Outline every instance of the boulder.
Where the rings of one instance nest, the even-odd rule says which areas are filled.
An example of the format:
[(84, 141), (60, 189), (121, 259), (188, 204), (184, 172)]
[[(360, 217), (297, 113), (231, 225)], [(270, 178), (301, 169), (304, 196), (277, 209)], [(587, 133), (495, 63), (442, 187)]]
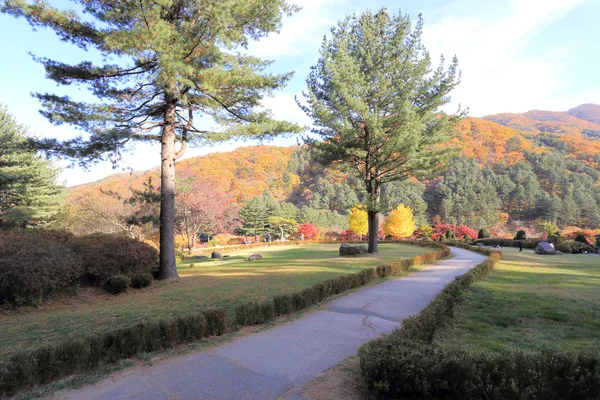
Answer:
[(560, 254), (550, 243), (546, 242), (541, 242), (536, 246), (535, 251), (537, 254), (546, 255), (553, 255)]
[(217, 252), (212, 252), (211, 257), (211, 258), (215, 259), (217, 258), (221, 258), (223, 257), (222, 254), (221, 254)]
[(263, 260), (261, 254), (252, 254), (246, 259), (249, 261)]
[(355, 255), (366, 254), (368, 249), (361, 245), (354, 246), (347, 244), (342, 244), (339, 249), (339, 252), (341, 256), (353, 256)]

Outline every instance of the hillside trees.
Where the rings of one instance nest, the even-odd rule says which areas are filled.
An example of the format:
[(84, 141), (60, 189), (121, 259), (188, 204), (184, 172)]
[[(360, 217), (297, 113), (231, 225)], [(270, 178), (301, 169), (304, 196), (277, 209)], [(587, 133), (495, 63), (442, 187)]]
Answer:
[(64, 187), (58, 184), (58, 170), (48, 161), (37, 155), (35, 150), (29, 144), (27, 131), (25, 127), (19, 124), (6, 108), (0, 106), (0, 229), (23, 228), (34, 225), (39, 226), (48, 226), (54, 223), (61, 223), (64, 201)]
[(324, 164), (354, 169), (360, 176), (366, 192), (369, 229), (369, 253), (377, 252), (377, 238), (382, 184), (406, 179), (412, 174), (429, 172), (440, 169), (453, 149), (439, 146), (451, 137), (450, 131), (458, 120), (458, 115), (439, 114), (439, 107), (448, 103), (451, 90), (458, 84), (457, 59), (445, 70), (443, 58), (439, 68), (432, 69), (430, 57), (421, 42), (422, 22), (421, 17), (412, 31), (409, 17), (404, 15), (390, 16), (384, 8), (374, 14), (369, 11), (349, 17), (333, 28), (330, 37), (325, 38), (320, 49), (320, 57), (307, 79), (308, 91), (305, 95), (306, 104), (298, 104), (314, 122), (314, 131), (323, 141), (311, 141), (312, 147)]
[(179, 188), (176, 198), (175, 231), (183, 240), (188, 251), (192, 250), (200, 234), (205, 233), (214, 234), (232, 232), (239, 224), (238, 217), (239, 207), (232, 203), (232, 196), (221, 191), (217, 183), (209, 180), (195, 179), (189, 179), (178, 184)]
[[(183, 155), (188, 144), (203, 144), (242, 136), (266, 138), (284, 132), (296, 132), (300, 128), (290, 123), (274, 120), (269, 112), (259, 108), (261, 99), (290, 80), (291, 74), (275, 75), (264, 71), (270, 63), (241, 52), (251, 40), (256, 40), (279, 29), (283, 15), (293, 13), (296, 9), (282, 0), (260, 0), (249, 2), (240, 0), (218, 1), (166, 0), (162, 1), (82, 0), (75, 1), (81, 12), (56, 8), (45, 2), (30, 3), (24, 0), (4, 0), (1, 11), (16, 17), (23, 17), (35, 28), (41, 27), (53, 29), (60, 39), (86, 50), (93, 49), (104, 60), (114, 60), (113, 64), (95, 65), (90, 60), (74, 65), (45, 58), (35, 58), (44, 65), (48, 77), (61, 85), (77, 84), (88, 88), (98, 102), (79, 101), (68, 96), (45, 93), (34, 94), (43, 104), (42, 114), (55, 124), (69, 123), (84, 131), (87, 135), (61, 142), (55, 139), (42, 140), (39, 145), (53, 154), (77, 158), (83, 164), (106, 158), (115, 161), (131, 141), (152, 141), (161, 143), (160, 279), (177, 277), (174, 243), (175, 191), (175, 161)], [(214, 119), (219, 128), (213, 131), (198, 127), (199, 115)]]

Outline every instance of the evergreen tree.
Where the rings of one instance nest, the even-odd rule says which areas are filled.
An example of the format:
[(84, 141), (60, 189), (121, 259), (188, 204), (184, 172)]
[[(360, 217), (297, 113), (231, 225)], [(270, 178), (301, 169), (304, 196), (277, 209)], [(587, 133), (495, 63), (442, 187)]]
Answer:
[[(282, 16), (297, 10), (282, 0), (234, 0), (220, 1), (198, 0), (129, 1), (123, 0), (74, 0), (83, 12), (59, 9), (43, 1), (4, 0), (1, 11), (27, 20), (34, 28), (45, 27), (53, 29), (61, 39), (84, 49), (94, 49), (106, 60), (115, 60), (114, 64), (94, 65), (88, 61), (73, 65), (49, 59), (37, 59), (44, 65), (48, 77), (62, 85), (79, 84), (89, 89), (98, 99), (97, 103), (80, 102), (67, 96), (52, 94), (35, 94), (44, 107), (42, 114), (55, 124), (69, 123), (90, 135), (61, 142), (54, 139), (42, 141), (39, 146), (53, 153), (77, 158), (83, 163), (105, 158), (115, 161), (125, 146), (132, 141), (158, 141), (161, 146), (160, 279), (177, 277), (174, 246), (175, 161), (183, 155), (188, 143), (204, 143), (227, 140), (233, 137), (267, 137), (284, 132), (294, 132), (300, 130), (295, 124), (272, 120), (270, 112), (257, 109), (263, 96), (284, 85), (292, 74), (275, 75), (264, 72), (270, 63), (240, 52), (251, 42), (279, 29)], [(211, 116), (220, 127), (213, 132), (197, 126), (197, 115)]]
[(412, 33), (410, 18), (404, 15), (390, 16), (384, 8), (374, 14), (369, 11), (349, 17), (333, 28), (331, 36), (324, 39), (320, 52), (320, 58), (307, 79), (308, 92), (305, 96), (307, 104), (301, 106), (314, 123), (314, 131), (324, 140), (311, 142), (321, 160), (326, 164), (344, 165), (354, 169), (360, 176), (367, 194), (367, 207), (369, 230), (369, 253), (377, 252), (377, 237), (379, 220), (381, 187), (383, 183), (406, 179), (411, 174), (430, 172), (443, 166), (443, 162), (454, 149), (437, 146), (450, 138), (450, 130), (459, 117), (441, 114), (438, 109), (449, 101), (449, 93), (458, 83), (457, 59), (453, 61), (446, 71), (443, 60), (438, 69), (432, 70), (430, 57), (421, 42), (422, 22), (420, 17)]
[(243, 234), (248, 235), (261, 235), (267, 232), (266, 226), (268, 217), (267, 208), (263, 196), (256, 196), (242, 206), (239, 212), (239, 216), (242, 221), (242, 226), (240, 229)]
[(64, 197), (64, 188), (57, 183), (59, 171), (48, 161), (38, 156), (29, 144), (27, 132), (4, 107), (0, 107), (0, 229), (19, 227), (23, 228), (34, 225), (39, 226), (46, 226), (58, 223), (63, 211)]

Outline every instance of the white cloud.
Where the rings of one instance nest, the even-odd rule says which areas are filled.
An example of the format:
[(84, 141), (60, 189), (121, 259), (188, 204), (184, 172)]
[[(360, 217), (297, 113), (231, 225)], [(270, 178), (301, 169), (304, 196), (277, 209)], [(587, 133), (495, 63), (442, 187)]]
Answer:
[(294, 4), (303, 8), (301, 10), (290, 17), (284, 17), (281, 32), (278, 34), (272, 34), (264, 38), (257, 42), (253, 42), (249, 47), (249, 52), (257, 56), (262, 57), (269, 58), (277, 56), (288, 56), (301, 55), (308, 51), (313, 52), (323, 36), (328, 30), (332, 26), (336, 23), (337, 18), (332, 18), (334, 8), (339, 5), (343, 4), (344, 0), (292, 0), (289, 4)]
[(426, 24), (424, 30), (424, 41), (432, 56), (442, 53), (448, 57), (457, 54), (462, 72), (462, 82), (452, 94), (453, 103), (448, 110), (453, 111), (457, 103), (470, 108), (470, 114), (477, 116), (501, 112), (524, 112), (534, 107), (542, 108), (547, 104), (551, 94), (560, 89), (565, 82), (560, 78), (567, 66), (569, 49), (555, 49), (550, 53), (534, 57), (523, 55), (522, 50), (545, 26), (559, 19), (585, 0), (514, 0), (505, 8), (491, 7), (468, 17), (446, 17), (438, 23)]

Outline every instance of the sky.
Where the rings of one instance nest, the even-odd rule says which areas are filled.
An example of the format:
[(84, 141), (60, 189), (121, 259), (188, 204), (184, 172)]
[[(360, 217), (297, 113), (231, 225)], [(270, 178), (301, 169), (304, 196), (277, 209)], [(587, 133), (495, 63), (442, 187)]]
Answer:
[[(504, 112), (519, 113), (535, 109), (564, 111), (584, 103), (600, 104), (600, 77), (597, 71), (600, 64), (600, 0), (387, 0), (290, 0), (303, 8), (300, 12), (284, 19), (281, 32), (250, 44), (248, 52), (265, 59), (274, 60), (270, 71), (279, 73), (294, 71), (294, 77), (285, 88), (263, 101), (263, 105), (273, 111), (275, 117), (310, 126), (310, 121), (296, 105), (294, 97), (302, 93), (310, 67), (316, 63), (321, 40), (339, 20), (350, 14), (387, 7), (389, 13), (409, 14), (414, 21), (421, 12), (424, 19), (423, 41), (435, 63), (442, 54), (449, 60), (456, 54), (462, 74), (461, 84), (451, 93), (452, 101), (444, 110), (452, 113), (459, 105), (469, 109), (469, 115), (477, 117)], [(75, 63), (91, 58), (88, 54), (70, 44), (60, 42), (51, 30), (35, 31), (23, 20), (0, 14), (0, 101), (17, 120), (28, 127), (30, 133), (39, 137), (69, 138), (79, 134), (74, 128), (67, 126), (53, 126), (39, 113), (39, 102), (30, 96), (32, 92), (68, 94), (76, 98), (87, 94), (76, 87), (64, 88), (45, 78), (43, 67), (32, 59), (31, 55)], [(61, 181), (70, 186), (98, 180), (116, 172), (131, 170), (141, 171), (156, 167), (160, 161), (158, 145), (139, 144), (126, 153), (116, 171), (108, 161), (82, 168), (65, 161), (56, 161), (62, 169)], [(249, 141), (226, 143), (210, 147), (188, 149), (184, 159), (217, 151), (228, 151), (258, 142)], [(300, 137), (286, 137), (266, 144), (291, 145), (300, 142)], [(49, 1), (58, 7), (68, 7), (70, 2), (63, 0)]]

